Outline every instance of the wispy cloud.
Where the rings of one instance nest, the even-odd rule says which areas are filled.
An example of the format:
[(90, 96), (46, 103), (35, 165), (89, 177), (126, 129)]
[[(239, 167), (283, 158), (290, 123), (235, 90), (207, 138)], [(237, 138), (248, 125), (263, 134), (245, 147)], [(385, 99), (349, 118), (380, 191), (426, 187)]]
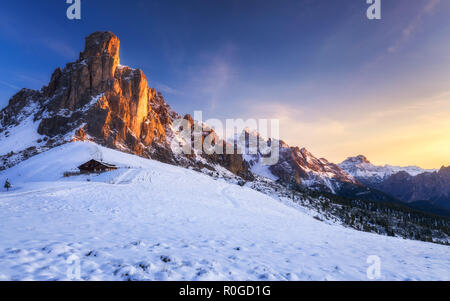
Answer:
[(77, 55), (77, 51), (64, 41), (53, 37), (47, 33), (44, 33), (38, 30), (38, 27), (30, 28), (31, 27), (25, 28), (18, 22), (19, 18), (0, 12), (0, 35), (2, 35), (21, 44), (28, 45), (33, 44), (39, 47), (45, 47), (50, 51), (62, 57), (72, 59)]
[(174, 95), (182, 95), (184, 94), (180, 91), (163, 83), (155, 81), (153, 81), (153, 84), (157, 90), (163, 93)]
[(426, 17), (432, 15), (435, 11), (437, 7), (443, 0), (428, 0), (430, 1), (425, 1), (425, 3), (414, 17), (412, 17), (410, 22), (404, 27), (400, 30), (399, 34), (396, 39), (391, 42), (386, 48), (385, 51), (382, 51), (372, 59), (368, 61), (362, 66), (362, 70), (366, 71), (380, 65), (382, 61), (386, 59), (390, 55), (397, 53), (409, 43), (420, 30)]
[(211, 109), (215, 108), (217, 102), (220, 98), (231, 77), (232, 72), (229, 64), (224, 60), (216, 58), (211, 63), (200, 70), (198, 70), (198, 74), (195, 80), (196, 81), (201, 92), (205, 95), (210, 98)]
[(202, 63), (192, 68), (188, 72), (188, 77), (191, 79), (188, 81), (189, 89), (193, 89), (197, 93), (205, 98), (205, 103), (209, 103), (209, 109), (212, 110), (216, 109), (216, 104), (226, 96), (227, 88), (230, 83), (235, 77), (236, 73), (234, 64), (232, 59), (235, 48), (232, 44), (226, 44), (223, 48), (216, 52), (203, 55)]
[(14, 75), (17, 80), (18, 81), (23, 84), (27, 87), (30, 87), (39, 88), (47, 84), (48, 79), (44, 79), (44, 75), (25, 72), (20, 72), (22, 73), (15, 73)]
[(0, 80), (0, 84), (4, 86), (6, 86), (10, 88), (15, 90), (19, 90), (19, 87), (16, 86), (7, 82)]
[(46, 36), (43, 36), (39, 37), (39, 42), (47, 48), (53, 52), (56, 53), (62, 57), (72, 59), (77, 57), (77, 51), (69, 45), (64, 42), (64, 41), (60, 40), (52, 39)]
[(390, 101), (383, 105), (369, 107), (364, 104), (355, 105), (351, 110), (343, 109), (339, 110), (335, 105), (328, 107), (314, 107), (308, 104), (286, 103), (285, 99), (257, 101), (253, 100), (245, 100), (244, 110), (247, 114), (246, 118), (259, 118), (278, 119), (280, 123), (280, 137), (290, 145), (295, 146), (305, 147), (318, 156), (324, 157), (333, 162), (340, 162), (349, 156), (360, 154), (367, 155), (375, 164), (417, 165), (428, 168), (438, 168), (442, 165), (449, 165), (450, 121), (447, 117), (450, 113), (450, 92), (447, 88), (425, 96), (410, 99), (408, 103), (398, 102), (394, 96), (389, 96)]
[(403, 47), (403, 45), (407, 43), (414, 35), (418, 31), (420, 27), (423, 22), (424, 17), (433, 13), (438, 5), (440, 4), (441, 0), (430, 0), (425, 2), (426, 3), (419, 12), (412, 20), (402, 31), (400, 37), (396, 40), (387, 48), (387, 52), (392, 53), (396, 52)]

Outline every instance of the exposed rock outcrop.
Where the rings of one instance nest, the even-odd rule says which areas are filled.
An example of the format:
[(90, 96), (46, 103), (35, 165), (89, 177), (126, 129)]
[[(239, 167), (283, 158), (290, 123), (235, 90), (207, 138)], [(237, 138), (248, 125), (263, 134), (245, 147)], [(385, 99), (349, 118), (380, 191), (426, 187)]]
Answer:
[[(53, 74), (49, 85), (43, 88), (44, 96), (48, 98), (48, 102), (45, 106), (46, 111), (38, 130), (40, 134), (50, 136), (62, 135), (74, 129), (80, 138), (92, 137), (99, 142), (108, 146), (127, 149), (136, 154), (143, 155), (145, 147), (149, 147), (156, 142), (163, 142), (165, 138), (165, 129), (170, 121), (167, 117), (168, 113), (168, 108), (157, 95), (156, 91), (148, 86), (147, 78), (142, 71), (121, 66), (119, 57), (120, 41), (115, 35), (109, 32), (97, 32), (86, 38), (86, 46), (79, 59), (74, 63), (70, 63), (62, 70), (58, 68)], [(158, 103), (159, 113), (154, 112), (152, 104)], [(158, 116), (163, 116), (164, 122)]]
[[(359, 184), (355, 179), (336, 165), (324, 159), (317, 158), (307, 150), (305, 148), (293, 147), (281, 140), (264, 139), (258, 132), (250, 131), (247, 129), (240, 135), (239, 140), (244, 139), (247, 152), (251, 144), (258, 149), (258, 154), (254, 155), (246, 155), (245, 157), (251, 166), (251, 170), (262, 176), (280, 180), (285, 183), (294, 184), (300, 187), (335, 193), (338, 191), (342, 183)], [(267, 157), (268, 155), (263, 155), (261, 150), (266, 150), (270, 154), (272, 143), (279, 143), (279, 159), (275, 164), (268, 166), (261, 165), (262, 157)]]
[(345, 183), (358, 184), (358, 182), (351, 176), (336, 165), (323, 158), (317, 158), (307, 150), (305, 148), (291, 147), (282, 141), (280, 143), (280, 158), (279, 163), (270, 167), (272, 173), (281, 179), (287, 182), (293, 182), (311, 188), (315, 188), (335, 193), (339, 189), (340, 183)]

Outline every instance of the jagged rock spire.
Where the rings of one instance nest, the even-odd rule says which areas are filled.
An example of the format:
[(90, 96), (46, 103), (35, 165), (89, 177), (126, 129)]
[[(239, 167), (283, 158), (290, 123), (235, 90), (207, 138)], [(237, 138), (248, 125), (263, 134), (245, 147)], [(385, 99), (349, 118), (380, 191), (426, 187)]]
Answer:
[(108, 55), (114, 58), (119, 58), (120, 42), (117, 36), (110, 32), (96, 32), (86, 37), (85, 47), (85, 51), (80, 54), (80, 59), (82, 60), (90, 57)]

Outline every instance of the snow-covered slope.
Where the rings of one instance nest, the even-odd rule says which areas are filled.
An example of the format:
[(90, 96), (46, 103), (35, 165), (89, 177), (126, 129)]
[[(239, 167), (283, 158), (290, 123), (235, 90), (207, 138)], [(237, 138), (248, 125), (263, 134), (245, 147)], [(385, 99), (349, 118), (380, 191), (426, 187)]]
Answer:
[[(433, 244), (375, 235), (317, 221), (300, 208), (292, 207), (254, 190), (225, 182), (194, 171), (122, 153), (85, 142), (76, 142), (57, 147), (33, 157), (0, 174), (0, 181), (8, 177), (15, 187), (11, 192), (0, 192), (0, 280), (62, 280), (80, 277), (86, 280), (295, 280), (366, 280), (367, 257), (374, 254), (381, 259), (381, 280), (450, 280), (449, 247)], [(62, 175), (92, 157), (120, 166), (118, 170), (95, 176), (84, 175), (66, 178)]]
[(34, 103), (27, 108), (26, 112), (17, 117), (20, 122), (17, 126), (12, 126), (4, 129), (0, 133), (0, 156), (6, 155), (11, 152), (18, 152), (24, 150), (29, 147), (36, 146), (38, 145), (37, 141), (43, 137), (38, 134), (37, 130), (39, 123), (34, 121), (34, 117), (31, 113), (35, 110), (36, 104)]
[(387, 165), (383, 166), (379, 166), (373, 165), (364, 155), (358, 155), (360, 156), (346, 158), (346, 160), (339, 164), (340, 169), (341, 168), (357, 179), (365, 183), (372, 184), (376, 184), (381, 182), (386, 179), (390, 176), (399, 172), (403, 171), (413, 176), (426, 172), (433, 172), (437, 170), (428, 170), (415, 166), (402, 167), (396, 166)]

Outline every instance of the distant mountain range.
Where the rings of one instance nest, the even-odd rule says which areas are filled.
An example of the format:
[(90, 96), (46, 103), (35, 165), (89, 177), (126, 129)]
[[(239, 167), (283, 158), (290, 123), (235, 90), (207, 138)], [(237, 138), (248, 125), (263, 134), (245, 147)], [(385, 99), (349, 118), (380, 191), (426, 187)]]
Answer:
[(367, 186), (384, 192), (419, 209), (433, 208), (432, 210), (437, 212), (441, 209), (450, 210), (450, 167), (443, 167), (439, 170), (428, 170), (422, 169), (416, 166), (400, 167), (387, 165), (383, 166), (375, 166), (365, 157), (361, 155), (356, 157), (350, 157), (338, 165), (360, 182)]
[(396, 197), (406, 202), (411, 203), (423, 201), (428, 201), (432, 204), (450, 210), (450, 167), (442, 167), (438, 172), (428, 172), (413, 176), (403, 171), (395, 174), (391, 176), (378, 185), (379, 189)]
[(344, 170), (355, 178), (362, 183), (369, 185), (379, 184), (384, 181), (391, 176), (399, 172), (405, 172), (411, 176), (415, 176), (422, 173), (429, 172), (433, 172), (437, 170), (426, 170), (416, 166), (401, 167), (388, 165), (383, 166), (379, 166), (373, 165), (364, 155), (358, 155), (360, 156), (346, 158), (346, 160), (339, 164), (339, 167)]
[[(353, 177), (343, 170), (337, 165), (323, 158), (317, 158), (305, 148), (293, 147), (281, 140), (273, 143), (279, 143), (280, 151), (279, 160), (275, 165), (267, 166), (263, 166), (260, 161), (263, 156), (259, 153), (256, 155), (247, 155), (243, 158), (249, 163), (251, 171), (256, 174), (265, 177), (289, 183), (294, 183), (307, 188), (335, 193), (340, 189), (342, 183), (359, 184)], [(247, 130), (245, 133), (247, 142), (251, 139), (258, 138), (268, 144), (267, 138), (261, 138), (257, 132)]]

